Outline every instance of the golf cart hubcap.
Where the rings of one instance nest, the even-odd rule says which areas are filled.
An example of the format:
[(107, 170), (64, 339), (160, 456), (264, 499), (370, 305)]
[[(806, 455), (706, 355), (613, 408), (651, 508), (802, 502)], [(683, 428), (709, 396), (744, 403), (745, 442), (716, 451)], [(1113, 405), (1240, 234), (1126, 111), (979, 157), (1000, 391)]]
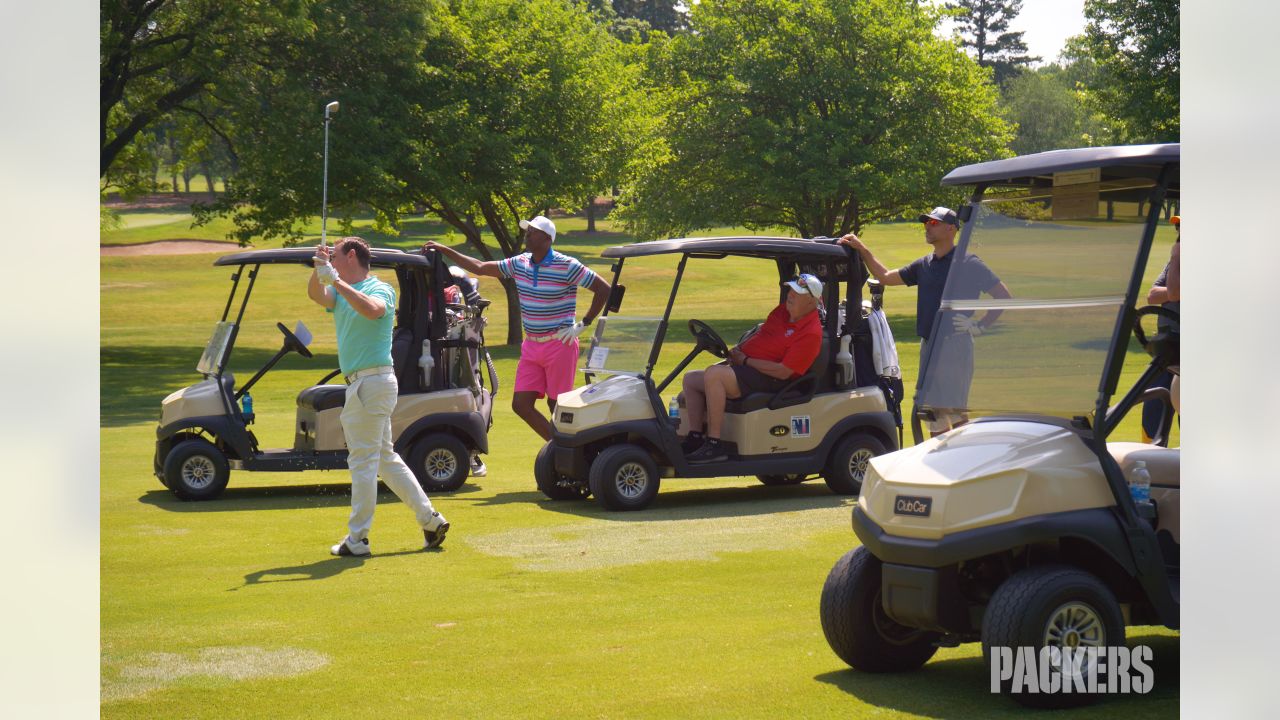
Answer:
[(1105, 643), (1105, 628), (1097, 612), (1090, 606), (1081, 602), (1070, 602), (1061, 606), (1051, 614), (1045, 633), (1044, 645), (1067, 648), (1088, 647), (1102, 647)]
[(631, 461), (621, 466), (615, 476), (616, 487), (621, 495), (628, 498), (638, 497), (644, 490), (648, 483), (648, 474), (642, 465)]
[(428, 476), (435, 480), (443, 480), (449, 478), (457, 471), (458, 461), (454, 454), (441, 448), (430, 451), (425, 460), (425, 470)]
[(853, 453), (850, 457), (848, 470), (851, 477), (856, 481), (861, 482), (865, 476), (869, 462), (874, 456), (870, 450), (864, 449), (860, 449)]
[(209, 486), (213, 481), (215, 473), (215, 468), (212, 460), (202, 455), (197, 455), (189, 458), (182, 464), (181, 473), (184, 484), (192, 488), (203, 488)]

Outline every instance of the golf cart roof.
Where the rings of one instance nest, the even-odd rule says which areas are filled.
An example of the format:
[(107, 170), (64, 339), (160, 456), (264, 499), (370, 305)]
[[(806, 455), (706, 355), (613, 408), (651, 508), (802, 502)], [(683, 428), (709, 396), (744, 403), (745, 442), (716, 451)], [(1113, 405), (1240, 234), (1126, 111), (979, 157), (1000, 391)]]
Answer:
[(1056, 150), (964, 166), (954, 169), (942, 179), (942, 185), (949, 186), (991, 183), (1003, 185), (1052, 185), (1053, 174), (1067, 171), (1097, 168), (1104, 169), (1104, 180), (1114, 176), (1157, 178), (1162, 169), (1171, 164), (1175, 173), (1171, 180), (1171, 188), (1177, 188), (1177, 169), (1180, 158), (1180, 143), (1100, 147)]
[[(316, 248), (308, 246), (289, 248), (250, 250), (219, 257), (215, 262), (215, 266), (258, 264), (299, 264), (311, 267)], [(427, 268), (432, 266), (431, 260), (419, 253), (387, 248), (371, 248), (371, 266), (380, 267), (417, 266)]]
[(739, 237), (687, 238), (645, 242), (607, 248), (601, 253), (604, 258), (621, 258), (682, 253), (716, 256), (734, 255), (767, 258), (807, 256), (817, 258), (829, 258), (842, 259), (847, 257), (847, 251), (830, 238), (806, 239), (780, 237), (743, 236)]

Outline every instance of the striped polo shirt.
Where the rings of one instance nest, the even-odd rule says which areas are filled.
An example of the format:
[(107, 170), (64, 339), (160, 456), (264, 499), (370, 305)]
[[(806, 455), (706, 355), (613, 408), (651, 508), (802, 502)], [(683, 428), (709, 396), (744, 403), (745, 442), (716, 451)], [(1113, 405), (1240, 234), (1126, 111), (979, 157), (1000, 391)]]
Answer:
[(498, 268), (502, 275), (515, 281), (519, 299), (523, 326), (526, 334), (546, 334), (576, 322), (576, 294), (578, 286), (589, 289), (597, 275), (577, 260), (551, 249), (540, 263), (534, 263), (529, 252), (498, 261)]

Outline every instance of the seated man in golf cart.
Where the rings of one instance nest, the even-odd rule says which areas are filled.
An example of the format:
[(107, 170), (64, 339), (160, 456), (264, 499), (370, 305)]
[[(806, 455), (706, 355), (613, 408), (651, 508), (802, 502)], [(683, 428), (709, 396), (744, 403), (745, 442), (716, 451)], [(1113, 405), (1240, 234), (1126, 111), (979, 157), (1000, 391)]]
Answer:
[[(818, 309), (823, 289), (823, 283), (814, 275), (803, 274), (786, 283), (789, 289), (786, 301), (772, 310), (760, 329), (739, 346), (731, 349), (728, 360), (699, 371), (691, 371), (683, 377), (683, 387), (690, 430), (682, 445), (690, 463), (721, 462), (729, 458), (720, 440), (727, 399), (735, 399), (752, 392), (777, 392), (789, 380), (806, 373), (821, 351), (822, 326)], [(706, 434), (699, 430), (706, 421)]]

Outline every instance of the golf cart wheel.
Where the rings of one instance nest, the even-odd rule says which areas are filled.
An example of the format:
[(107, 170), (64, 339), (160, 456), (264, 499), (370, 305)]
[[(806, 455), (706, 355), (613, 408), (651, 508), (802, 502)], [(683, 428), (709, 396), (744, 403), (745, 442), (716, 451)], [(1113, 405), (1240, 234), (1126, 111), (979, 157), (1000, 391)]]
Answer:
[[(990, 669), (994, 661), (993, 648), (1033, 647), (1038, 655), (1041, 647), (1090, 647), (1123, 646), (1125, 642), (1123, 615), (1114, 595), (1097, 577), (1087, 572), (1066, 565), (1048, 565), (1033, 567), (1016, 573), (997, 588), (984, 613), (981, 637), (984, 660)], [(1061, 708), (1085, 705), (1097, 699), (1098, 695), (1080, 692), (1052, 693), (1041, 687), (1038, 693), (1026, 692), (1010, 693), (1012, 680), (1002, 681), (1001, 690), (1022, 705), (1038, 708)]]
[(539, 451), (535, 459), (534, 470), (535, 481), (539, 490), (549, 499), (558, 501), (565, 500), (582, 499), (586, 498), (586, 492), (579, 484), (573, 485), (563, 482), (568, 479), (557, 473), (554, 466), (554, 452), (552, 443), (548, 441)]
[(592, 493), (605, 509), (616, 511), (640, 510), (648, 506), (657, 494), (660, 482), (657, 466), (647, 452), (633, 444), (620, 444), (608, 447), (597, 456), (589, 471), (589, 485)]
[(839, 442), (829, 458), (824, 478), (827, 485), (834, 493), (842, 495), (856, 495), (860, 492), (863, 480), (868, 469), (868, 464), (871, 459), (886, 452), (885, 446), (879, 438), (866, 432), (852, 432)]
[(408, 463), (419, 483), (426, 493), (455, 491), (462, 486), (468, 476), (470, 467), (470, 453), (465, 444), (455, 436), (445, 433), (431, 433), (415, 441), (410, 449)]
[(164, 460), (165, 485), (181, 500), (209, 500), (219, 495), (228, 484), (230, 468), (226, 455), (213, 444), (202, 438), (193, 438), (176, 443)]
[(757, 479), (763, 484), (767, 486), (783, 486), (800, 484), (805, 480), (807, 476), (803, 474), (787, 474), (783, 475), (756, 475)]
[(823, 586), (820, 605), (821, 625), (830, 647), (846, 663), (859, 671), (875, 673), (917, 670), (937, 652), (938, 633), (911, 628), (897, 623), (885, 614), (881, 598), (882, 563), (863, 546), (848, 552), (834, 565)]

